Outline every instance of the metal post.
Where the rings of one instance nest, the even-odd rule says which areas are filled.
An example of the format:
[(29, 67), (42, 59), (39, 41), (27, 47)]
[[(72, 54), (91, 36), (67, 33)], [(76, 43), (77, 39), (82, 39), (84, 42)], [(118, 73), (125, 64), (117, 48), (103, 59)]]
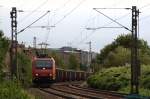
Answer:
[(91, 64), (91, 57), (92, 59), (91, 55), (92, 57), (91, 50), (91, 41), (86, 43), (89, 44), (89, 48), (88, 57), (88, 71), (91, 71), (91, 66), (90, 68)]
[(137, 10), (136, 6), (132, 6), (132, 38), (131, 53), (131, 94), (138, 94), (139, 92), (139, 87), (138, 89), (139, 85), (139, 81), (140, 71), (139, 73), (140, 69), (140, 65), (139, 62), (140, 64), (138, 57), (139, 56), (138, 53), (138, 43), (137, 30), (137, 26), (138, 22), (137, 20), (139, 15), (139, 11)]
[(18, 72), (17, 68), (18, 70), (17, 63), (17, 44), (18, 46), (17, 42), (18, 44), (17, 39), (17, 12), (16, 7), (12, 7), (12, 11), (10, 12), (11, 20), (11, 44), (10, 55), (11, 67), (10, 65), (11, 69), (11, 75), (13, 79), (13, 75), (17, 76), (18, 78), (17, 73), (18, 75), (17, 71)]
[(90, 56), (89, 58), (90, 60), (90, 71), (93, 71), (93, 68), (91, 66), (92, 56), (92, 52), (91, 41), (89, 43), (89, 50), (90, 54), (89, 52)]
[(33, 48), (36, 49), (36, 37), (34, 37), (33, 40)]

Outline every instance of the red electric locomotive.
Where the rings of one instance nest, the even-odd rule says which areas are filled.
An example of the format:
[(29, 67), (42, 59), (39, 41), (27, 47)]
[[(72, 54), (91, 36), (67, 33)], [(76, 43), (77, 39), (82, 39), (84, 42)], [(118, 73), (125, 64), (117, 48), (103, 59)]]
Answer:
[(55, 62), (53, 58), (43, 57), (34, 57), (32, 61), (32, 79), (33, 83), (42, 82), (46, 82), (55, 81), (56, 75), (55, 71), (56, 72)]
[(47, 83), (56, 81), (59, 82), (69, 81), (82, 80), (86, 80), (86, 78), (92, 73), (90, 73), (83, 71), (68, 70), (67, 68), (67, 70), (58, 68), (56, 68), (55, 64), (55, 60), (53, 58), (49, 58), (47, 54), (37, 54), (37, 56), (32, 59), (32, 82), (35, 83), (44, 83), (42, 82)]

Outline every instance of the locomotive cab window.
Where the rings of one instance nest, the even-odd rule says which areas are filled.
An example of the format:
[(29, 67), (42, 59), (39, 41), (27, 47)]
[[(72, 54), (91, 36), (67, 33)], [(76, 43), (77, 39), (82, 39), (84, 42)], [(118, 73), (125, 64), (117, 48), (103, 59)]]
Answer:
[(52, 62), (49, 60), (37, 60), (36, 63), (36, 67), (39, 68), (52, 68)]

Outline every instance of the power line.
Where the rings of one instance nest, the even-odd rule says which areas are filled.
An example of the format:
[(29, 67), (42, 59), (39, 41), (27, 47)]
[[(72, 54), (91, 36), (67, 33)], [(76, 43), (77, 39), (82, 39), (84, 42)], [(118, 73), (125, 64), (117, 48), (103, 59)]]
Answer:
[[(89, 16), (89, 17), (85, 23), (84, 27), (86, 27), (87, 27), (88, 23), (91, 19), (95, 19), (97, 17), (95, 16), (91, 18), (90, 17), (92, 16)], [(79, 35), (73, 40), (71, 41), (72, 43), (78, 39), (76, 38), (80, 38), (78, 36), (80, 36), (81, 35), (82, 36), (82, 33), (85, 31), (85, 28), (84, 28), (80, 31), (80, 35)], [(92, 10), (91, 9), (91, 11), (92, 11)], [(91, 13), (91, 12), (90, 11), (90, 13)], [(82, 38), (82, 37), (81, 37), (81, 38)]]
[(48, 26), (44, 25), (41, 25), (43, 26), (31, 26), (28, 28), (45, 28), (56, 27), (54, 26), (46, 25)]
[[(127, 9), (127, 10), (131, 10), (131, 8), (92, 8), (106, 17), (113, 21), (116, 23), (117, 22), (118, 25), (118, 22), (115, 20), (105, 15), (105, 14), (102, 13), (102, 12), (100, 12), (97, 10), (96, 9)], [(120, 27), (98, 27), (98, 28), (95, 28), (95, 29), (100, 29), (100, 28), (120, 28)], [(150, 4), (148, 4), (141, 7), (141, 8), (138, 9), (142, 9), (144, 8), (150, 6)], [(119, 25), (121, 25), (123, 28), (127, 29), (127, 30), (132, 31), (126, 27), (119, 23)], [(118, 19), (121, 19), (125, 17), (131, 13), (128, 13)], [(146, 16), (146, 18), (149, 16)], [(140, 19), (140, 20), (142, 20)], [(145, 17), (144, 17), (145, 18)], [(94, 29), (94, 28), (93, 29)]]
[[(55, 26), (61, 22), (62, 21), (74, 11), (85, 1), (87, 0), (81, 0), (83, 1), (79, 2), (79, 4), (76, 4), (78, 5), (71, 10), (71, 11), (64, 15), (64, 17), (55, 23), (53, 26)], [(48, 31), (48, 33), (46, 37), (46, 41), (47, 43), (49, 32), (51, 31)], [(71, 0), (69, 0), (62, 6), (64, 6)], [(48, 22), (48, 24), (49, 24), (49, 23)]]
[[(95, 32), (97, 31), (95, 30), (94, 29), (91, 33), (78, 43), (79, 45), (81, 43), (89, 37)], [(128, 13), (126, 14), (121, 17), (117, 19), (114, 20), (118, 20), (123, 18), (129, 15), (131, 13)], [(85, 29), (84, 27), (84, 30), (81, 31), (80, 34), (84, 32)], [(109, 22), (108, 25), (112, 23), (114, 22)], [(77, 37), (72, 41), (72, 42), (76, 40)], [(104, 26), (107, 25), (106, 23)], [(112, 4), (115, 5), (117, 4)], [(100, 30), (100, 27), (98, 27), (99, 28)], [(122, 8), (121, 7), (121, 9), (122, 9)], [(128, 8), (127, 7), (127, 9), (128, 9)], [(89, 19), (88, 18), (88, 20), (89, 20)], [(86, 27), (86, 26), (85, 25), (85, 27)], [(102, 29), (103, 28), (101, 28), (101, 29)]]
[(55, 9), (54, 11), (54, 15), (52, 15), (53, 18), (56, 14), (55, 11), (58, 11), (64, 8), (71, 0), (66, 1), (61, 7)]
[[(50, 25), (50, 21), (49, 23), (50, 19), (49, 21), (50, 15), (49, 13), (48, 20), (48, 24), (46, 25), (49, 25), (45, 27), (49, 27), (47, 29), (48, 31), (45, 38), (45, 41), (47, 44), (49, 36), (50, 32), (50, 27), (55, 27), (55, 25), (51, 26)], [(71, 0), (67, 0), (63, 5), (58, 8), (57, 8), (53, 11), (57, 11), (65, 7)], [(52, 18), (54, 16), (53, 14)]]
[[(78, 5), (74, 7), (71, 11), (64, 15), (64, 17), (56, 22), (53, 26), (55, 26), (61, 22), (62, 21), (74, 11), (84, 2), (87, 0), (83, 0), (77, 4)], [(49, 37), (47, 37), (46, 42), (48, 38)], [(67, 3), (70, 1), (68, 0), (69, 1), (65, 3)]]
[(108, 27), (103, 27), (91, 28), (85, 28), (88, 30), (94, 30), (104, 28), (124, 28), (122, 27), (110, 27), (106, 26)]
[(46, 13), (33, 22), (24, 28), (22, 29), (18, 32), (16, 33), (19, 34), (24, 31), (32, 25), (38, 21), (50, 12), (51, 11), (47, 11)]
[(128, 10), (132, 8), (92, 8), (95, 9), (127, 9)]
[[(92, 32), (86, 37), (78, 43), (76, 44), (79, 44), (86, 40), (88, 37), (90, 37), (91, 35), (93, 35), (94, 32), (96, 32), (96, 30), (93, 29)], [(104, 28), (104, 27), (107, 28), (107, 27), (104, 26), (110, 25), (111, 23), (113, 23), (112, 21), (111, 22), (109, 22), (100, 27), (97, 27), (97, 29), (101, 29)], [(115, 19), (113, 20), (119, 20), (129, 15), (130, 13), (128, 13), (118, 18)], [(117, 27), (117, 28), (121, 28), (121, 27)], [(82, 33), (83, 32), (83, 30), (80, 33)], [(84, 30), (87, 28), (84, 28)], [(86, 26), (85, 27), (86, 27)], [(77, 38), (77, 37), (76, 37)], [(76, 39), (75, 39), (76, 40)], [(73, 41), (72, 42), (73, 42)]]
[[(89, 37), (92, 35), (93, 35), (94, 32), (96, 32), (96, 30), (93, 30), (89, 35), (79, 42), (76, 44), (80, 44), (84, 41)], [(128, 13), (124, 15), (119, 18), (118, 18), (114, 20), (119, 20), (129, 15), (131, 13)], [(147, 4), (145, 5), (138, 9), (142, 9), (146, 7), (150, 6), (150, 4)], [(102, 26), (106, 26), (111, 24), (112, 23), (114, 22), (110, 22)], [(142, 18), (148, 18), (148, 16), (144, 17)], [(98, 29), (103, 29), (100, 27), (98, 27)], [(112, 8), (114, 9), (118, 9), (118, 8)], [(123, 9), (124, 8), (120, 8), (119, 9)], [(111, 8), (110, 8), (108, 9), (113, 9)], [(128, 8), (127, 8), (125, 9), (130, 9)], [(105, 7), (105, 9), (106, 9), (106, 8)], [(141, 18), (140, 19), (141, 21)]]
[[(88, 38), (92, 35), (94, 34), (92, 33), (94, 33), (98, 30), (92, 30), (92, 31), (89, 35), (79, 42), (76, 44), (79, 44), (86, 40)], [(119, 20), (129, 15), (129, 13), (126, 14), (114, 20)], [(105, 24), (102, 26), (100, 27), (104, 27), (111, 24), (112, 22), (113, 24), (112, 20), (111, 22), (109, 22)], [(99, 29), (103, 29), (101, 28), (99, 27)]]
[(103, 13), (99, 11), (95, 8), (93, 8), (94, 10), (103, 15), (112, 21), (116, 23), (121, 26), (127, 30), (131, 31), (133, 30), (131, 30), (120, 23), (110, 17)]
[(150, 2), (149, 4), (147, 4), (143, 6), (140, 8), (138, 9), (142, 9), (147, 7), (150, 6)]
[[(89, 36), (83, 39), (83, 40), (78, 43), (78, 44), (82, 42), (92, 35), (96, 30), (94, 30), (88, 35)], [(124, 15), (119, 18), (118, 18), (114, 20), (119, 20), (129, 15), (131, 13), (128, 13)], [(149, 4), (147, 4), (143, 6), (140, 8), (138, 9), (142, 9), (146, 7), (150, 6), (150, 2)], [(149, 18), (150, 15), (147, 16), (139, 19), (140, 22), (141, 20), (141, 19), (145, 18), (143, 19), (148, 18)], [(106, 24), (101, 27), (109, 25), (114, 22), (110, 22)], [(99, 29), (102, 29), (100, 26)], [(127, 7), (127, 9), (128, 9), (128, 8)]]
[(48, 0), (45, 0), (45, 1), (32, 11), (30, 11), (32, 12), (28, 14), (19, 21), (19, 23), (23, 22), (24, 21), (29, 17), (35, 12), (39, 9), (44, 5), (46, 4)]
[(79, 2), (79, 5), (78, 3), (76, 7), (75, 7), (69, 12), (63, 16), (64, 17), (59, 20), (54, 24), (55, 26), (61, 22), (62, 21), (74, 11), (84, 2), (87, 0), (81, 0), (83, 1)]
[(61, 7), (55, 9), (54, 11), (57, 11), (61, 9), (67, 5), (71, 0), (67, 0)]
[[(46, 36), (45, 39), (46, 44), (47, 43), (50, 31), (50, 28), (48, 28), (47, 31), (48, 31)], [(50, 24), (50, 20), (49, 22), (50, 13), (48, 16), (48, 21), (47, 25), (49, 26)]]
[(96, 33), (96, 30), (92, 30), (92, 32), (82, 40), (76, 44), (80, 44), (84, 41), (89, 37), (94, 34), (95, 31)]

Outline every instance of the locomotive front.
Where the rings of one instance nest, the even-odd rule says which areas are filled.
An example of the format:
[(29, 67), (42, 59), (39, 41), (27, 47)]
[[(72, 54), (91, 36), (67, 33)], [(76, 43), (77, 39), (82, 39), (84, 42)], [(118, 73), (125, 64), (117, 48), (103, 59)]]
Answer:
[(48, 82), (56, 80), (55, 79), (55, 73), (56, 69), (55, 66), (55, 62), (53, 58), (34, 58), (34, 60), (32, 62), (32, 79), (33, 83), (42, 82)]

